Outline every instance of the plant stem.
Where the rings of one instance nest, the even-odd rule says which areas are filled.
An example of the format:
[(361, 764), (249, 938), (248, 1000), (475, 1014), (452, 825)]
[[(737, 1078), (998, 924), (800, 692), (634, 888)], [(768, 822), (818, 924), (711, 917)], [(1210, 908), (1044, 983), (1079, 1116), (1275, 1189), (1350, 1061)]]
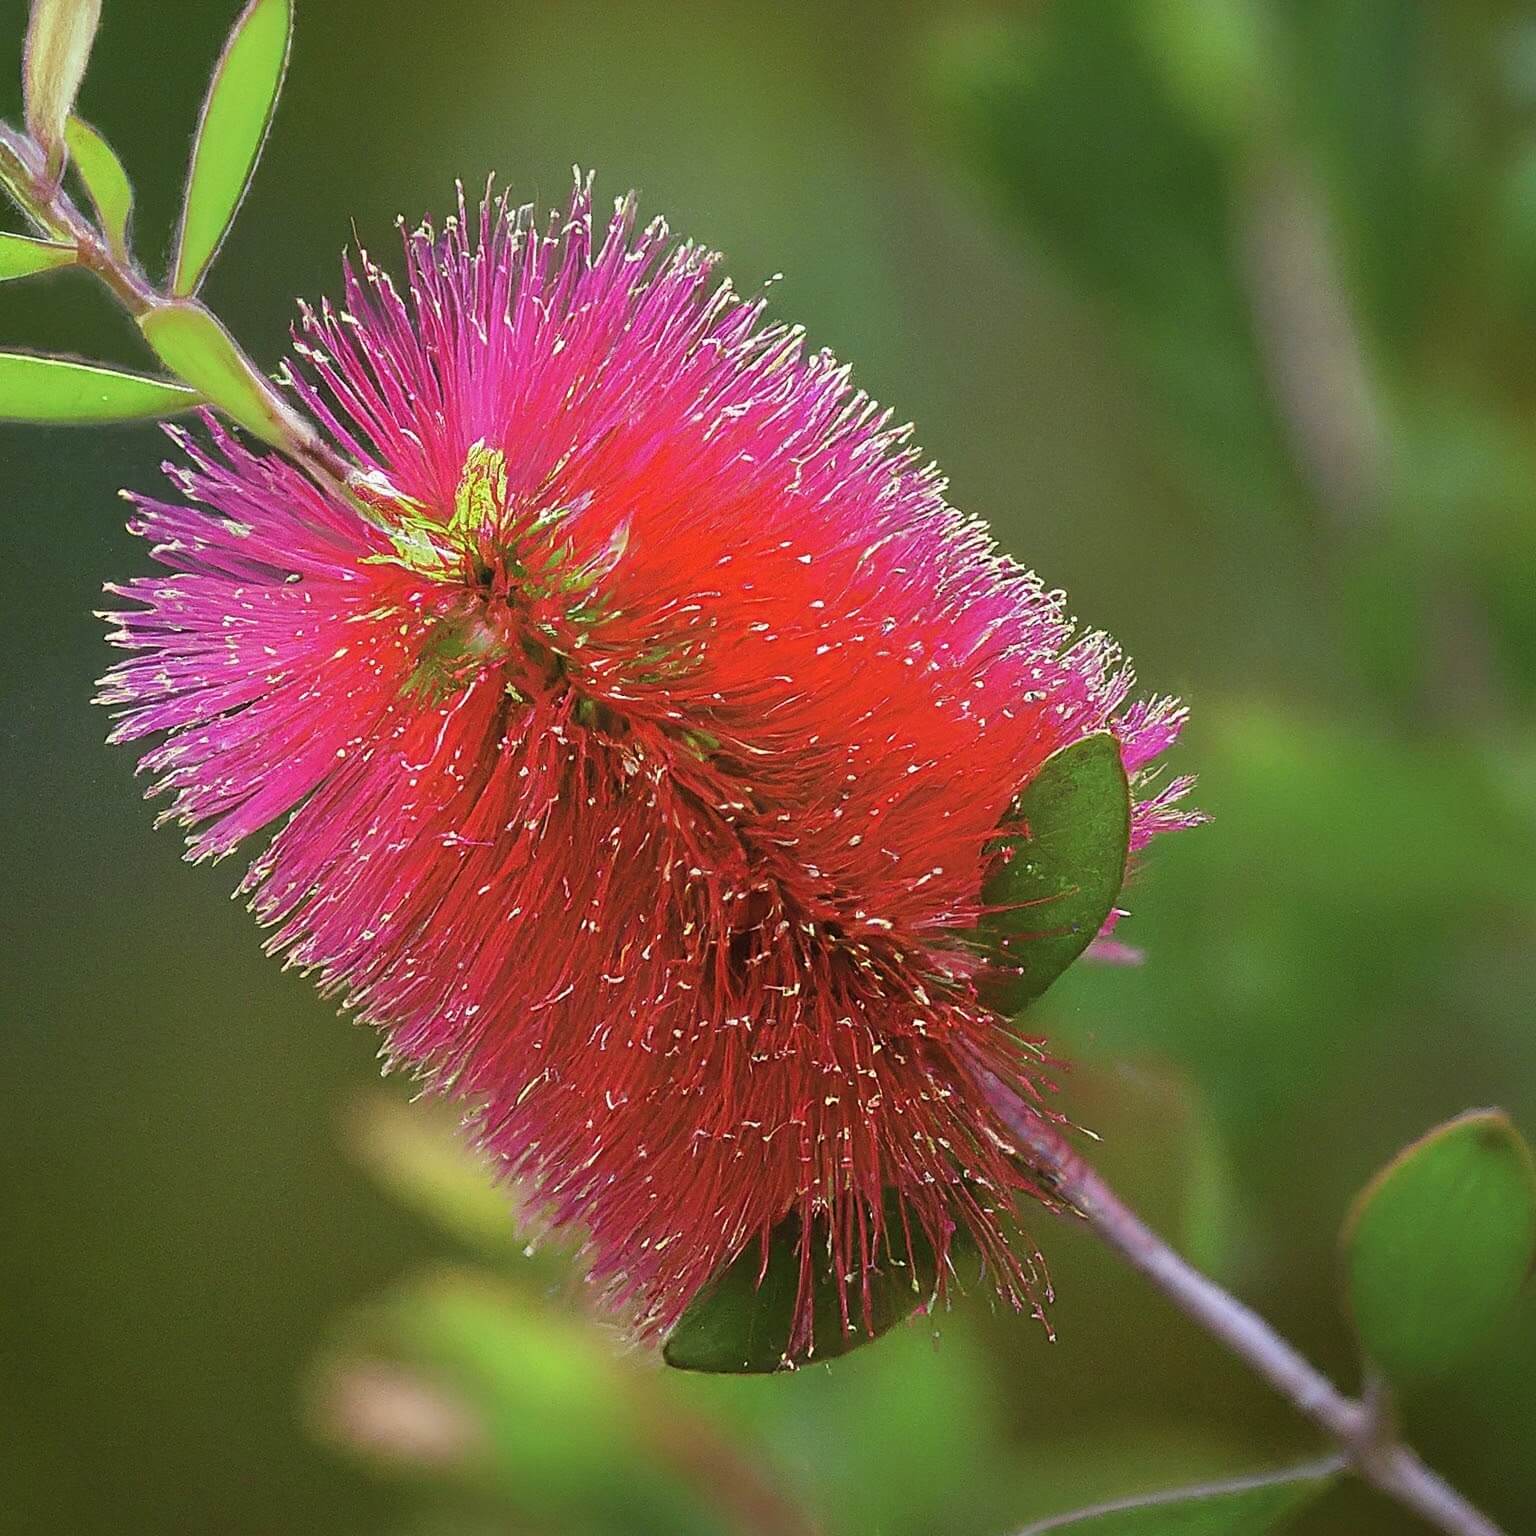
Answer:
[(1011, 1096), (997, 1094), (995, 1103), (1032, 1163), (1064, 1202), (1082, 1216), (1095, 1235), (1156, 1287), (1199, 1326), (1223, 1344), (1334, 1441), (1355, 1474), (1448, 1536), (1504, 1536), (1500, 1529), (1427, 1466), (1395, 1436), (1389, 1421), (1373, 1401), (1348, 1398), (1255, 1312), (1188, 1263), (1121, 1201), (1097, 1171), (1071, 1146), (1057, 1126)]
[[(61, 176), (51, 174), (40, 149), (24, 136), (0, 123), (0, 184), (41, 235), (73, 245), (79, 265), (94, 274), (135, 321), (155, 310), (174, 306), (212, 312), (196, 297), (175, 297), (157, 289), (130, 255), (119, 256), (63, 189)], [(348, 504), (370, 521), (377, 520), (372, 510), (358, 498), (351, 485), (352, 468), (311, 423), (297, 411), (231, 337), (233, 352), (250, 388), (267, 403), (273, 422), (281, 427), (276, 442), (320, 487)], [(210, 397), (209, 403), (220, 408), (221, 401)]]

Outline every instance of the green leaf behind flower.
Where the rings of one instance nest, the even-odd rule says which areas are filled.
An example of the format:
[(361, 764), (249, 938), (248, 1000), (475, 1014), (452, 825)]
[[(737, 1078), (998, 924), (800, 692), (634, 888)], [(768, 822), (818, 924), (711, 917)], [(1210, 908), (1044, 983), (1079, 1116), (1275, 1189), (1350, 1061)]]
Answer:
[(178, 233), (171, 291), (182, 298), (196, 292), (235, 217), (263, 148), (287, 66), (292, 27), (292, 0), (250, 0), (233, 28), (209, 86), (195, 140)]
[(1091, 942), (1109, 915), (1123, 885), (1130, 836), (1130, 793), (1118, 742), (1107, 732), (1088, 737), (1051, 755), (1019, 795), (1004, 822), (995, 865), (982, 888), (984, 941), (998, 964), (983, 986), (985, 999), (1002, 1014), (1016, 1014), (1045, 991)]
[(1481, 1346), (1519, 1295), (1536, 1261), (1536, 1170), (1530, 1149), (1501, 1110), (1484, 1110), (1467, 1113), (1436, 1128), (1393, 1159), (1361, 1193), (1347, 1221), (1343, 1238), (1349, 1306), (1365, 1353), (1394, 1385), (1404, 1385), (1451, 1369)]
[[(850, 1324), (842, 1322), (841, 1287), (826, 1261), (824, 1246), (816, 1246), (817, 1272), (812, 1278), (815, 1351), (791, 1354), (789, 1347), (799, 1281), (801, 1224), (797, 1215), (785, 1219), (771, 1233), (766, 1269), (759, 1244), (755, 1241), (699, 1292), (663, 1345), (665, 1362), (678, 1369), (720, 1374), (764, 1374), (812, 1361), (838, 1358), (890, 1330), (934, 1294), (937, 1278), (934, 1251), (917, 1223), (911, 1224), (912, 1262), (908, 1263), (900, 1209), (894, 1194), (887, 1194), (885, 1208), (887, 1255), (870, 1275), (870, 1312), (867, 1328), (857, 1287), (846, 1287)], [(957, 1231), (951, 1245), (959, 1251), (963, 1237)]]
[(7, 281), (74, 264), (78, 254), (74, 245), (7, 233), (0, 233), (0, 281)]
[(161, 417), (197, 406), (202, 400), (196, 392), (172, 380), (147, 376), (71, 359), (23, 353), (0, 353), (0, 419), (41, 423), (96, 423)]
[(120, 258), (126, 256), (128, 249), (128, 229), (134, 198), (132, 186), (117, 155), (99, 132), (78, 117), (70, 117), (65, 133), (71, 161), (95, 208), (102, 229), (114, 254)]
[(1325, 1492), (1342, 1470), (1342, 1461), (1331, 1459), (1278, 1473), (1209, 1484), (1100, 1505), (1029, 1525), (1019, 1536), (1044, 1536), (1051, 1532), (1079, 1533), (1083, 1536), (1265, 1536)]

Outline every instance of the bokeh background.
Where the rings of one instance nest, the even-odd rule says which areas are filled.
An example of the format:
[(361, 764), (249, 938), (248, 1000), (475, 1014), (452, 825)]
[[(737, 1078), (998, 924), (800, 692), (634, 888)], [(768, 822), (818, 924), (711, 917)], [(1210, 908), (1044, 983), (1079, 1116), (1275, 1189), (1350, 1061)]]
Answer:
[[(528, 200), (563, 200), (575, 161), (726, 252), (741, 287), (784, 273), (773, 300), (918, 427), (963, 505), (1133, 651), (1146, 684), (1186, 695), (1194, 714), (1180, 757), (1214, 823), (1156, 849), (1123, 934), (1149, 953), (1141, 970), (1075, 969), (1039, 1011), (1074, 1072), (1069, 1101), (1130, 1196), (1351, 1387), (1358, 1369), (1336, 1295), (1338, 1221), (1370, 1170), (1435, 1119), (1493, 1101), (1536, 1129), (1536, 366), (1536, 10), (1495, 0), (1062, 0), (1004, 8), (946, 0), (613, 0), (300, 0), (295, 60), (265, 162), (208, 295), (262, 362), (280, 358), (295, 296), (334, 292), (344, 243), (390, 252), (396, 213), (415, 219), (493, 171)], [(374, 1040), (262, 957), (231, 866), (186, 868), (88, 698), (110, 657), (93, 614), (103, 581), (148, 569), (114, 491), (154, 485), (163, 445), (152, 427), (72, 432), (0, 427), (4, 932), (0, 986), (0, 1528), (25, 1533), (277, 1536), (793, 1533), (982, 1536), (1097, 1498), (1302, 1458), (1316, 1442), (1210, 1345), (1074, 1231), (1041, 1228), (1059, 1292), (1055, 1338), (974, 1298), (837, 1365), (770, 1381), (684, 1378), (618, 1348), (554, 1253), (533, 1250), (403, 1083), (380, 1084)], [(113, 139), (138, 181), (140, 249), (164, 256), (195, 112), (234, 0), (109, 0), (81, 110)], [(1536, 1309), (1526, 1307), (1473, 1364), (1404, 1407), (1424, 1451), (1515, 1531), (1536, 1529)], [(136, 363), (135, 336), (83, 278), (0, 288), (0, 338)], [(1307, 1536), (1407, 1532), (1405, 1516), (1343, 1489), (1295, 1524)], [(0, 82), (15, 80), (25, 4), (2, 0)]]

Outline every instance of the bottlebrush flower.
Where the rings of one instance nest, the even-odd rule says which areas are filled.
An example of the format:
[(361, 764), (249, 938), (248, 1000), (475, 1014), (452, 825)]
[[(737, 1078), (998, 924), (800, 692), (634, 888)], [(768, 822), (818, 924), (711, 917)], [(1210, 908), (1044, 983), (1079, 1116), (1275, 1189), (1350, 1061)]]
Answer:
[[(1131, 676), (1104, 635), (1078, 634), (1053, 595), (943, 499), (944, 482), (839, 364), (714, 277), (716, 257), (619, 207), (599, 238), (583, 186), (565, 218), (542, 228), (501, 201), (406, 237), (407, 292), (364, 256), (345, 272), (345, 308), (303, 312), (293, 391), (358, 466), (355, 506), (207, 421), (205, 440), (178, 431), (181, 504), (139, 499), (133, 525), (170, 573), (110, 588), (130, 601), (112, 638), (136, 654), (104, 679), (103, 701), (125, 707), (113, 739), (165, 736), (143, 759), (198, 858), (221, 856), (286, 815), (243, 884), (278, 951), (386, 1033), (388, 1054), (467, 1102), (471, 1130), (559, 1227), (584, 1231), (593, 1279), (644, 1334), (670, 1327), (708, 1276), (793, 1213), (803, 1225), (796, 1351), (810, 1347), (809, 1274), (829, 1255), (854, 1327), (868, 1267), (921, 1231), (944, 1264), (956, 1227), (968, 1229), (1009, 1301), (1031, 1304), (1032, 1259), (1008, 1247), (1003, 1213), (1030, 1184), (980, 1086), (989, 1075), (1026, 1097), (1040, 1092), (1041, 1058), (978, 1000), (979, 955), (956, 936), (976, 926), (988, 843), (1015, 794), (1051, 752), (1093, 731), (1114, 730), (1133, 780), (1175, 737), (1183, 714), (1170, 700), (1125, 704)], [(1133, 843), (1180, 821), (1178, 780), (1136, 806)]]

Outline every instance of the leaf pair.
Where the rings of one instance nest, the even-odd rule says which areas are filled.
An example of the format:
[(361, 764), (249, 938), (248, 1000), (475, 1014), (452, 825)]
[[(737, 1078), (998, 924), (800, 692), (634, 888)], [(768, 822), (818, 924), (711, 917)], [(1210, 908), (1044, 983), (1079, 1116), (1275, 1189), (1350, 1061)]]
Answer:
[[(187, 384), (72, 359), (17, 353), (0, 354), (0, 419), (63, 423), (101, 422), (159, 417), (209, 400), (256, 434), (281, 442), (285, 435), (270, 392), (261, 392), (229, 336), (207, 312), (191, 303), (240, 206), (266, 139), (286, 68), (293, 20), (291, 0), (249, 0), (231, 33), (203, 103), (178, 227), (168, 304), (155, 305), (139, 321), (154, 350)], [(64, 145), (94, 205), (112, 257), (126, 261), (133, 189), (117, 157), (100, 134), (71, 113), (99, 16), (99, 0), (34, 0), (26, 67), (28, 128), (60, 170)], [(0, 282), (72, 264), (78, 253), (66, 243), (0, 235)]]
[[(139, 326), (155, 352), (185, 383), (72, 359), (26, 353), (0, 353), (0, 420), (78, 424), (153, 419), (213, 402), (230, 418), (263, 440), (282, 444), (288, 440), (289, 430), (282, 399), (255, 380), (232, 338), (206, 309), (194, 302), (159, 305), (140, 318)], [(7, 248), (0, 243), (0, 275), (7, 257)]]
[[(70, 116), (63, 129), (63, 141), (68, 147), (71, 161), (97, 212), (98, 220), (112, 256), (120, 261), (128, 259), (128, 228), (133, 202), (133, 191), (123, 167), (111, 147), (97, 131), (78, 117)], [(0, 235), (0, 281), (9, 281), (77, 263), (80, 254), (76, 246), (67, 242), (7, 233)], [(18, 189), (13, 193), (20, 201), (26, 194)]]

